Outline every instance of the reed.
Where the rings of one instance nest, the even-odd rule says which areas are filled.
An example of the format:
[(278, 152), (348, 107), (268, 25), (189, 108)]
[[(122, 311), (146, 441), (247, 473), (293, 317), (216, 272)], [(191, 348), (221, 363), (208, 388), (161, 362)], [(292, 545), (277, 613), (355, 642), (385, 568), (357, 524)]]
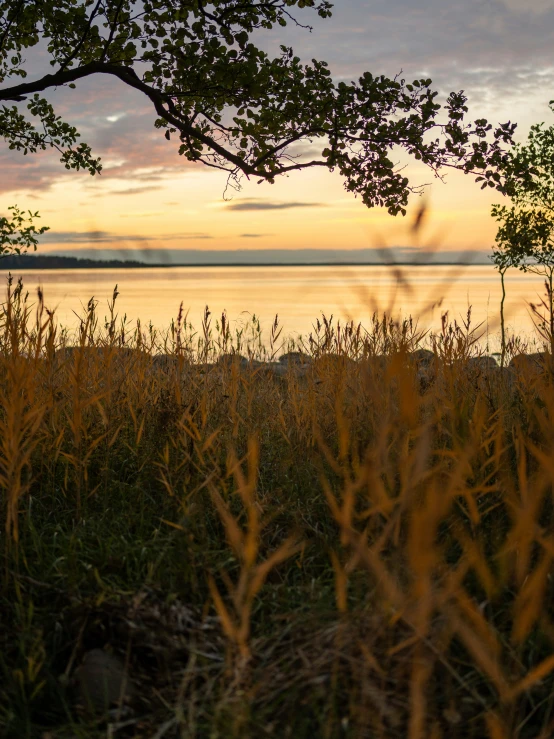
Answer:
[[(225, 314), (214, 321), (207, 308), (198, 333), (182, 312), (165, 333), (117, 318), (116, 289), (104, 323), (93, 300), (86, 306), (72, 343), (40, 299), (34, 316), (22, 285), (10, 284), (0, 318), (0, 511), (4, 524), (4, 574), (0, 607), (0, 728), (5, 736), (119, 736), (470, 737), (550, 737), (554, 734), (553, 569), (554, 391), (549, 353), (530, 361), (517, 360), (517, 342), (505, 346), (510, 367), (498, 368), (479, 357), (481, 327), (445, 319), (437, 334), (424, 334), (410, 318), (399, 323), (376, 313), (368, 327), (321, 316), (300, 346), (283, 338), (277, 317), (266, 342), (256, 318), (233, 333)], [(76, 710), (72, 677), (86, 650), (103, 647), (123, 657), (135, 689), (134, 713), (94, 719)], [(277, 367), (275, 361), (284, 350), (302, 352)]]

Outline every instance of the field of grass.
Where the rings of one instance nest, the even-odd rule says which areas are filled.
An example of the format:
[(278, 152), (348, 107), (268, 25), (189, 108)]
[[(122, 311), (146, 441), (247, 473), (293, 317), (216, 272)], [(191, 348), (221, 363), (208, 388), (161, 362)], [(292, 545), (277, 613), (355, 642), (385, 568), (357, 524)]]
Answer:
[(554, 542), (553, 519), (554, 443), (554, 387), (550, 353), (526, 360), (512, 341), (508, 368), (480, 358), (472, 326), (447, 325), (436, 335), (423, 337), (408, 319), (400, 325), (378, 315), (367, 328), (322, 320), (303, 347), (283, 346), (277, 321), (266, 341), (256, 326), (233, 336), (224, 316), (215, 322), (207, 312), (197, 333), (181, 315), (165, 334), (117, 321), (114, 305), (106, 323), (99, 321), (91, 301), (72, 345), (40, 301), (36, 315), (28, 307), (22, 285), (12, 286), (0, 317), (0, 514), (3, 522), (0, 604), (0, 735), (10, 737), (265, 737), (532, 738), (554, 736)]

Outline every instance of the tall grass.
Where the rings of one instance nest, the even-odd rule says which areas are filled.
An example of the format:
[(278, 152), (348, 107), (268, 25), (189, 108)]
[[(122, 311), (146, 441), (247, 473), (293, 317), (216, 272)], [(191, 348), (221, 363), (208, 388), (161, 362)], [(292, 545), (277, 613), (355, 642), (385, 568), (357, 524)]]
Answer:
[[(34, 315), (21, 283), (10, 286), (0, 317), (0, 511), (4, 521), (3, 580), (0, 610), (0, 728), (5, 736), (386, 737), (549, 737), (554, 734), (553, 565), (554, 393), (549, 355), (501, 369), (478, 360), (480, 327), (445, 321), (436, 335), (424, 335), (410, 319), (400, 323), (376, 314), (368, 327), (321, 317), (301, 347), (283, 341), (277, 318), (266, 341), (256, 321), (233, 334), (225, 314), (214, 321), (207, 309), (198, 332), (182, 312), (166, 333), (117, 319), (115, 293), (106, 319), (101, 321), (94, 300), (86, 305), (72, 346), (40, 298)], [(132, 717), (97, 720), (76, 710), (72, 676), (85, 651), (103, 647), (125, 657), (137, 696)], [(305, 352), (310, 359), (276, 373), (271, 364), (284, 350)]]

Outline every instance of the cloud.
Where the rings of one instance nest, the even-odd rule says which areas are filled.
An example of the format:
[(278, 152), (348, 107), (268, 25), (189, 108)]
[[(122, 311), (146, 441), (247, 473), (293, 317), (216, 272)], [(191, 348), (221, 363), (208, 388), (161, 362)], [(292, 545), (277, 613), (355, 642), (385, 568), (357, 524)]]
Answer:
[(542, 14), (554, 9), (554, 0), (497, 0), (500, 2), (513, 12), (521, 14), (526, 14), (530, 13), (537, 14)]
[(121, 113), (119, 114), (115, 114), (111, 116), (107, 116), (106, 119), (108, 122), (113, 123), (117, 122), (117, 121), (126, 116), (126, 113)]
[(165, 215), (167, 211), (132, 211), (134, 212), (119, 213), (119, 218), (143, 218), (154, 217), (158, 216)]
[(280, 210), (311, 207), (321, 207), (325, 204), (316, 202), (297, 202), (279, 203), (255, 199), (245, 199), (239, 202), (230, 204), (226, 206), (226, 210), (237, 211), (257, 211)]
[[(68, 171), (59, 160), (60, 154), (52, 148), (26, 156), (0, 145), (0, 165), (3, 175), (0, 181), (0, 193), (14, 191), (40, 192), (49, 190), (54, 184), (79, 178), (91, 192), (101, 190), (106, 193), (106, 180), (124, 179), (147, 183), (164, 182), (167, 178), (181, 175), (186, 171), (198, 170), (200, 165), (191, 163), (178, 154), (178, 141), (169, 142), (164, 138), (163, 130), (155, 129), (154, 122), (157, 116), (150, 102), (141, 94), (108, 75), (100, 75), (79, 81), (76, 89), (56, 88), (45, 93), (58, 115), (77, 128), (83, 141), (90, 145), (94, 156), (101, 157), (102, 173), (92, 178), (87, 171)], [(32, 120), (26, 109), (26, 103), (19, 103), (18, 107)], [(121, 190), (110, 194), (127, 194)]]
[(96, 230), (94, 231), (49, 231), (39, 237), (40, 243), (45, 244), (87, 244), (92, 242), (101, 244), (104, 243), (126, 243), (160, 241), (169, 241), (207, 239), (215, 238), (210, 234), (201, 232), (182, 233), (158, 235), (128, 234), (117, 234), (106, 231)]
[[(300, 28), (288, 27), (286, 43), (292, 45), (305, 62), (317, 57), (329, 62), (334, 79), (355, 80), (365, 71), (391, 77), (398, 74), (410, 81), (420, 76), (430, 77), (440, 94), (438, 102), (444, 101), (447, 93), (463, 89), (468, 94), (471, 117), (489, 117), (493, 122), (506, 120), (510, 117), (525, 126), (538, 119), (552, 95), (554, 87), (554, 53), (552, 43), (554, 32), (554, 0), (421, 0), (417, 3), (406, 0), (343, 0), (334, 6), (332, 19), (320, 20), (307, 11), (302, 19), (315, 27), (313, 33), (305, 34)], [(272, 54), (277, 54), (283, 41), (283, 31), (279, 29), (262, 36), (264, 45)]]
[(266, 234), (248, 233), (244, 233), (239, 235), (242, 238), (260, 238), (268, 235)]
[(160, 185), (143, 185), (145, 186), (133, 187), (122, 190), (114, 190), (106, 192), (100, 192), (96, 193), (93, 197), (107, 197), (123, 195), (135, 195), (158, 190), (162, 189)]
[(160, 240), (164, 240), (191, 239), (211, 239), (215, 238), (212, 235), (203, 233), (194, 233), (192, 234), (179, 234), (171, 236), (160, 237), (159, 236)]
[(72, 243), (76, 244), (83, 243), (88, 243), (92, 241), (100, 243), (112, 242), (116, 237), (108, 232), (97, 230), (84, 232), (70, 231), (63, 232), (57, 231), (49, 231), (39, 237), (40, 242), (45, 244), (54, 243)]

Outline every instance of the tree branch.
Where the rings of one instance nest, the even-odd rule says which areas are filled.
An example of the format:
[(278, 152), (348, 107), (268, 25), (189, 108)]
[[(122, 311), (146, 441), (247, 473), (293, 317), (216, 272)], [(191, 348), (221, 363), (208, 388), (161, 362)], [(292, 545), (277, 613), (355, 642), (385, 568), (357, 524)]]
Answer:
[(119, 2), (114, 16), (113, 25), (111, 25), (109, 36), (105, 44), (100, 60), (102, 62), (104, 62), (109, 48), (112, 42), (117, 28), (119, 16), (124, 0), (119, 0)]
[(88, 19), (88, 22), (79, 42), (76, 45), (72, 53), (65, 60), (60, 68), (59, 72), (64, 71), (68, 66), (76, 57), (81, 49), (90, 31), (91, 26), (94, 19), (97, 13), (102, 2), (102, 0), (97, 0), (97, 3)]
[(0, 50), (2, 50), (4, 43), (9, 32), (13, 24), (16, 20), (24, 4), (24, 0), (19, 0), (18, 4), (14, 10), (13, 15), (7, 23), (5, 30), (0, 39)]
[[(188, 121), (184, 121), (179, 117), (170, 95), (161, 92), (152, 88), (140, 79), (133, 68), (109, 63), (97, 62), (91, 62), (80, 67), (58, 71), (52, 75), (46, 75), (42, 78), (33, 82), (24, 83), (5, 89), (0, 89), (0, 101), (24, 101), (27, 95), (67, 84), (97, 73), (111, 74), (132, 87), (142, 92), (151, 100), (158, 115), (178, 130), (185, 136), (191, 136), (231, 163), (247, 175), (257, 176), (267, 178), (295, 169), (300, 169), (305, 166), (316, 166), (315, 163), (280, 168), (272, 172), (261, 171), (205, 134), (192, 127)], [(325, 166), (324, 161), (316, 165)]]

